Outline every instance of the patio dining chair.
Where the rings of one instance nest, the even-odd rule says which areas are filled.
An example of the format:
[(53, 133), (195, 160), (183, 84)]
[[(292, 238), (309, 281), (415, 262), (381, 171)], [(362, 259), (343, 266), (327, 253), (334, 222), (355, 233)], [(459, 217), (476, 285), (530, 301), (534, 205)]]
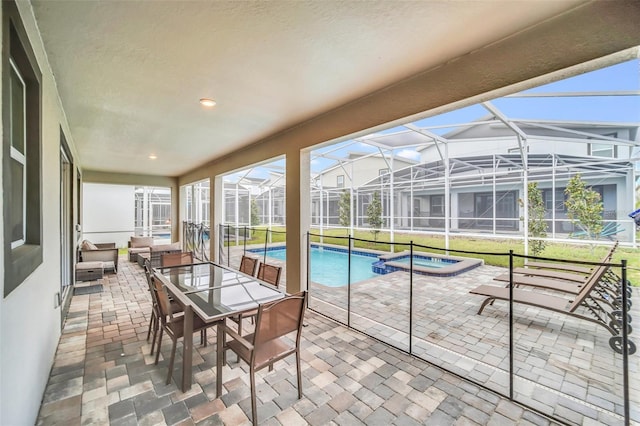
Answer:
[(261, 263), (259, 266), (257, 276), (258, 279), (264, 281), (277, 287), (279, 286), (280, 277), (281, 275), (282, 267), (277, 266), (264, 263)]
[[(174, 365), (177, 341), (184, 336), (184, 311), (176, 315), (172, 310), (168, 293), (161, 282), (151, 276), (154, 291), (157, 302), (160, 322), (160, 330), (156, 352), (155, 365), (158, 364), (163, 335), (164, 331), (171, 338), (173, 342), (167, 377), (166, 384), (170, 384), (172, 374)], [(204, 323), (195, 313), (193, 316), (193, 332), (201, 332), (201, 342), (206, 343), (206, 329), (218, 325), (215, 323)]]
[[(275, 301), (261, 304), (258, 309), (255, 332), (244, 337), (225, 325), (223, 329), (225, 333), (224, 350), (230, 349), (249, 365), (250, 375), (252, 418), (253, 425), (258, 425), (257, 417), (255, 373), (267, 366), (271, 372), (274, 363), (291, 355), (295, 354), (296, 358), (298, 398), (302, 399), (302, 382), (300, 360), (300, 345), (303, 320), (307, 299), (307, 292), (303, 292)], [(296, 332), (295, 340), (286, 336)], [(230, 336), (233, 340), (226, 342), (226, 335)]]
[[(277, 266), (264, 263), (260, 263), (256, 277), (261, 280), (277, 287), (279, 286), (282, 267)], [(231, 317), (232, 320), (238, 324), (238, 334), (242, 335), (242, 320), (245, 318), (251, 318), (252, 322), (257, 314), (257, 309), (237, 315), (239, 316)]]
[(256, 268), (258, 264), (258, 259), (250, 257), (243, 255), (240, 264), (239, 271), (250, 276), (255, 276)]
[[(153, 333), (153, 339), (152, 339), (150, 355), (153, 355), (158, 332), (160, 325), (159, 319), (162, 314), (160, 313), (154, 287), (153, 287), (151, 267), (148, 258), (144, 265), (145, 274), (152, 302), (152, 309), (148, 328), (148, 332), (146, 340), (149, 341), (152, 331)], [(182, 307), (175, 302), (170, 300), (169, 302), (170, 308), (172, 313), (178, 313), (182, 311)]]

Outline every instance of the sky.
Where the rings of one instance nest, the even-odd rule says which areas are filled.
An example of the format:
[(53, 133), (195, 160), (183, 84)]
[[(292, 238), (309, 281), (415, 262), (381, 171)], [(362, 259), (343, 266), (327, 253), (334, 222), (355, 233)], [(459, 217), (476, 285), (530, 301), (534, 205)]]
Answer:
[[(522, 92), (534, 94), (547, 93), (635, 91), (634, 96), (587, 96), (518, 98), (520, 97), (505, 97), (492, 100), (493, 104), (509, 118), (573, 121), (591, 121), (621, 123), (640, 123), (640, 59), (636, 59), (536, 87)], [(491, 113), (481, 105), (477, 104), (412, 122), (418, 127), (441, 126), (460, 124), (481, 119)], [(350, 140), (327, 147), (323, 147), (311, 153), (311, 165), (312, 175), (336, 164), (334, 160), (314, 158), (318, 153), (332, 151), (332, 155), (345, 158), (349, 152), (376, 152), (378, 149), (354, 140)], [(420, 155), (413, 148), (395, 150), (395, 155), (418, 160)], [(252, 177), (267, 178), (270, 170), (264, 167), (255, 167), (251, 174)], [(406, 129), (402, 127), (392, 127), (375, 133), (380, 134), (392, 133)], [(436, 134), (446, 134), (456, 127), (445, 127), (432, 130)], [(224, 179), (234, 182), (245, 172), (237, 172)], [(272, 163), (279, 167), (284, 167), (284, 159)]]

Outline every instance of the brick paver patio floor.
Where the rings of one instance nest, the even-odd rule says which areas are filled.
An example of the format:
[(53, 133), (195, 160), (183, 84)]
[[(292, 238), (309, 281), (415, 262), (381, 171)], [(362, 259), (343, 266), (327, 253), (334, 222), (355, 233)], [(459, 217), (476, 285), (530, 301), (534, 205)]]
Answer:
[[(175, 384), (181, 367), (180, 348), (172, 384), (164, 385), (171, 339), (164, 340), (160, 365), (154, 366), (146, 336), (151, 305), (144, 274), (139, 266), (122, 258), (120, 271), (99, 281), (104, 287), (101, 293), (74, 296), (43, 399), (37, 424), (190, 425), (237, 425), (249, 423), (250, 398), (249, 379), (246, 365), (235, 363), (233, 355), (224, 370), (223, 397), (215, 399), (215, 344), (194, 346), (194, 385), (188, 393), (182, 393)], [(295, 367), (292, 360), (280, 361), (271, 373), (264, 370), (257, 374), (258, 413), (261, 424), (272, 425), (325, 424), (348, 425), (402, 425), (425, 424), (441, 425), (506, 424), (551, 424), (547, 419), (491, 392), (469, 383), (430, 364), (336, 323), (308, 310), (303, 333), (303, 398), (298, 401), (295, 386)], [(209, 343), (215, 342), (215, 337), (209, 332)]]
[[(617, 425), (624, 421), (622, 356), (613, 352), (608, 342), (611, 336), (604, 328), (593, 323), (545, 310), (516, 304), (514, 308), (514, 398), (546, 414), (574, 424), (600, 424)], [(505, 272), (504, 268), (485, 265), (455, 277), (413, 276), (412, 354), (505, 395), (509, 394), (509, 329), (508, 304), (500, 301), (486, 308), (481, 316), (476, 313), (484, 297), (468, 293), (480, 284), (504, 286), (493, 278)], [(409, 273), (396, 272), (351, 285), (351, 327), (409, 352), (409, 312), (410, 288)], [(309, 308), (347, 324), (347, 287), (327, 287), (311, 282)], [(640, 424), (640, 352), (629, 357), (631, 412), (632, 423)], [(233, 247), (230, 265), (238, 264), (243, 247)], [(631, 308), (631, 315), (640, 319), (640, 309), (637, 302)], [(268, 257), (267, 262), (283, 264), (277, 260)]]

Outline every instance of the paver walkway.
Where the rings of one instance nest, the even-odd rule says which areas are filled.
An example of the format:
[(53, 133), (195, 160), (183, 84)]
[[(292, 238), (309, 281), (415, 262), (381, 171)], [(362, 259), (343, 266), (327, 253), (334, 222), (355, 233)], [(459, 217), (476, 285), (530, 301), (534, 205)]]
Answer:
[[(164, 340), (160, 365), (154, 366), (146, 336), (151, 303), (142, 269), (122, 258), (120, 272), (100, 280), (104, 287), (102, 293), (74, 296), (58, 348), (38, 420), (39, 425), (111, 424), (116, 425), (234, 425), (249, 424), (250, 399), (249, 378), (246, 365), (231, 361), (223, 370), (224, 383), (223, 396), (215, 400), (215, 344), (204, 346), (194, 345), (194, 386), (185, 394), (176, 387), (182, 360), (178, 354), (173, 383), (164, 385), (171, 339)], [(391, 425), (431, 424), (436, 425), (466, 425), (551, 424), (547, 419), (477, 386), (470, 384), (427, 363), (308, 311), (303, 332), (302, 364), (304, 397), (298, 401), (295, 386), (295, 366), (292, 360), (279, 361), (271, 373), (264, 370), (257, 374), (258, 413), (261, 424), (270, 425)], [(209, 343), (215, 342), (214, 333), (209, 333)]]

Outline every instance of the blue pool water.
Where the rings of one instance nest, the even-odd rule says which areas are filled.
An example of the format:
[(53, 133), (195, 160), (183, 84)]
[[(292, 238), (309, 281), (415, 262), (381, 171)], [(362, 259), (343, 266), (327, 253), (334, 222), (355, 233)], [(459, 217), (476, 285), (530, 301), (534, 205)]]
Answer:
[[(311, 281), (331, 287), (341, 287), (348, 284), (347, 274), (348, 268), (348, 252), (341, 250), (323, 248), (311, 246)], [(351, 268), (351, 284), (378, 276), (377, 274), (372, 271), (372, 263), (378, 260), (377, 256), (368, 256), (355, 253), (352, 253)], [(286, 247), (267, 250), (267, 257), (282, 260), (286, 260)], [(264, 249), (258, 249), (249, 251), (261, 257), (264, 255)]]
[[(426, 257), (413, 255), (413, 266), (419, 266), (433, 268), (443, 268), (459, 261), (454, 260)], [(408, 265), (410, 264), (410, 256), (403, 256), (405, 257), (394, 258), (389, 261), (404, 263)]]

